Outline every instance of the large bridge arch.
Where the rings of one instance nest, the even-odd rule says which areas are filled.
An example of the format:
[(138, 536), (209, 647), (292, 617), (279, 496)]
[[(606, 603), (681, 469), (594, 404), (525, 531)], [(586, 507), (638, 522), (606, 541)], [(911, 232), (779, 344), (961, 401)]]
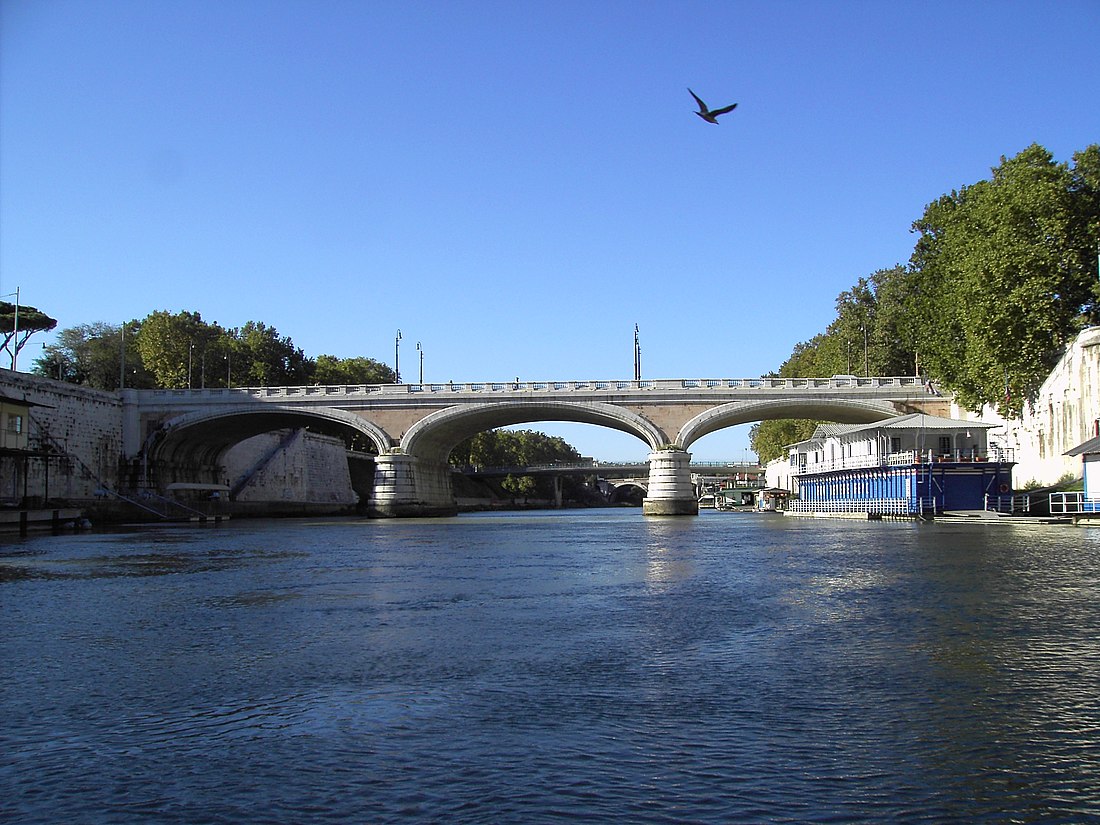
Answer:
[(142, 448), (146, 460), (178, 466), (209, 467), (218, 464), (226, 451), (244, 440), (274, 430), (307, 427), (317, 432), (342, 437), (352, 434), (362, 436), (378, 454), (386, 452), (394, 446), (393, 441), (380, 427), (353, 413), (331, 408), (302, 408), (274, 405), (244, 405), (233, 407), (192, 412), (168, 420), (150, 434)]
[(765, 420), (784, 419), (809, 419), (858, 424), (870, 423), (892, 417), (898, 414), (891, 402), (823, 399), (807, 400), (776, 399), (755, 401), (736, 401), (714, 407), (694, 417), (684, 424), (677, 435), (677, 443), (686, 451), (692, 443), (706, 435), (731, 426)]
[(404, 435), (401, 446), (403, 452), (429, 461), (445, 463), (454, 447), (465, 439), (486, 430), (526, 423), (557, 421), (601, 425), (636, 436), (652, 450), (658, 449), (670, 440), (663, 431), (646, 418), (630, 410), (612, 404), (595, 402), (575, 403), (549, 400), (534, 404), (524, 399), (475, 406), (453, 407), (430, 414), (411, 427)]

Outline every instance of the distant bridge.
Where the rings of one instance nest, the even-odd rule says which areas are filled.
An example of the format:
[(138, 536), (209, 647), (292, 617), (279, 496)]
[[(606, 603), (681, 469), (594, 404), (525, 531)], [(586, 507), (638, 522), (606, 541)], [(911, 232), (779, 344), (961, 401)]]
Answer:
[(850, 423), (868, 423), (908, 412), (945, 412), (949, 399), (929, 395), (919, 379), (911, 377), (837, 377), (814, 379), (770, 378), (509, 382), (124, 391), (124, 449), (134, 474), (141, 473), (143, 481), (163, 489), (169, 482), (217, 481), (222, 455), (238, 442), (265, 432), (295, 427), (339, 436), (375, 467), (356, 488), (371, 513), (383, 516), (455, 513), (448, 458), (455, 445), (484, 430), (527, 423), (562, 421), (601, 425), (635, 435), (648, 447), (649, 489), (644, 511), (650, 514), (695, 514), (698, 506), (691, 485), (690, 447), (697, 439), (726, 427), (769, 419), (804, 418)]
[[(552, 476), (559, 475), (588, 476), (595, 475), (607, 478), (630, 478), (648, 475), (649, 461), (625, 462), (588, 461), (554, 462), (534, 465), (456, 468), (471, 478), (492, 478), (508, 476)], [(700, 475), (756, 474), (764, 471), (761, 465), (731, 462), (704, 462), (690, 461), (689, 472)]]

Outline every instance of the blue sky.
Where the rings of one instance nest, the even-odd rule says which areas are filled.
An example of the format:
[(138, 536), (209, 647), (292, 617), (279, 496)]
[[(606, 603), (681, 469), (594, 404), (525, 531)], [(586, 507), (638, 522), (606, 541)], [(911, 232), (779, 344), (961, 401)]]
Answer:
[[(914, 240), (909, 228), (930, 200), (985, 177), (999, 161), (1038, 141), (1062, 160), (1100, 138), (1100, 4), (1094, 0), (1051, 2), (370, 2), (6, 0), (0, 5), (0, 287), (69, 325), (140, 318), (155, 310), (192, 310), (228, 328), (254, 319), (274, 326), (309, 355), (368, 356), (392, 364), (398, 328), (403, 378), (418, 376), (416, 342), (422, 343), (426, 382), (632, 378), (634, 324), (640, 328), (643, 378), (748, 377), (770, 371), (833, 318), (835, 297), (862, 277), (908, 259)], [(532, 427), (564, 436), (586, 453), (609, 459), (643, 456), (641, 441), (605, 429), (549, 424)], [(697, 459), (742, 459), (747, 445), (747, 426), (708, 436), (694, 446)], [(695, 117), (689, 86), (713, 107), (740, 104), (715, 127)]]

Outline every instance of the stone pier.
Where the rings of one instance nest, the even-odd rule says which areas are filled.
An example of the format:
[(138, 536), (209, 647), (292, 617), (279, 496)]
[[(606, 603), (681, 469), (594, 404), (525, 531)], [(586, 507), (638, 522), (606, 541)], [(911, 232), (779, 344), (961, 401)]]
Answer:
[(451, 467), (447, 464), (433, 463), (417, 457), (399, 453), (386, 453), (375, 458), (375, 474), (374, 487), (367, 510), (371, 516), (382, 517), (448, 516), (458, 513), (451, 483)]
[(690, 469), (691, 454), (682, 450), (661, 450), (649, 454), (649, 483), (648, 492), (643, 502), (643, 514), (648, 515), (698, 515), (698, 500), (691, 480)]

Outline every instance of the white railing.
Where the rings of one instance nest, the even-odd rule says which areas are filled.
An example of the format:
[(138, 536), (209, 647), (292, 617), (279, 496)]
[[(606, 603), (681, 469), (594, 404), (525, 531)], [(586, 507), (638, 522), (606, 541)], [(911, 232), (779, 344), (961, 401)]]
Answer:
[(985, 504), (984, 509), (989, 512), (1009, 514), (1016, 513), (1030, 513), (1031, 507), (1031, 496), (1025, 493), (1010, 495), (985, 495)]
[(1056, 492), (1049, 495), (1051, 515), (1065, 515), (1083, 513), (1100, 513), (1100, 499), (1090, 499), (1082, 492)]
[(516, 381), (493, 382), (329, 385), (137, 390), (142, 396), (157, 398), (251, 398), (380, 395), (389, 396), (414, 394), (489, 393), (516, 393), (604, 392), (655, 390), (665, 391), (786, 390), (800, 390), (859, 391), (883, 389), (913, 391), (924, 391), (919, 378), (904, 377), (820, 378), (751, 378), (628, 380)]
[(937, 453), (931, 450), (923, 451), (902, 451), (881, 455), (869, 455), (845, 457), (819, 461), (793, 467), (792, 474), (796, 475), (813, 474), (832, 471), (895, 467), (905, 467), (919, 464), (987, 462), (1014, 462), (1014, 453), (1011, 449), (993, 448), (985, 452), (970, 449), (958, 450), (948, 453)]
[(798, 499), (789, 501), (786, 509), (795, 512), (846, 513), (863, 513), (889, 515), (916, 515), (922, 513), (933, 513), (935, 504), (930, 500), (918, 501), (916, 512), (909, 498), (889, 498), (848, 499), (832, 501), (806, 501)]

